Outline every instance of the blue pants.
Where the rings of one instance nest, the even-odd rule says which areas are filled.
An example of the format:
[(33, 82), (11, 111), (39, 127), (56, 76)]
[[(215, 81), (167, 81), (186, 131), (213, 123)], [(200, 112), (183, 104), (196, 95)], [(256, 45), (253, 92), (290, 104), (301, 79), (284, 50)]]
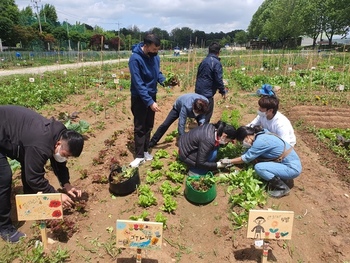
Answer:
[(278, 176), (279, 177), (283, 180), (293, 179), (300, 175), (300, 174), (302, 170), (302, 166), (299, 158), (295, 152), (296, 151), (292, 151), (281, 163), (275, 162), (260, 162), (255, 165), (254, 168), (257, 174), (263, 179), (267, 181), (270, 181), (274, 176)]
[[(189, 175), (205, 175), (207, 174), (209, 170), (193, 167), (192, 166), (189, 170)], [(218, 153), (218, 149), (214, 149), (210, 154), (208, 158), (208, 162), (215, 162)]]

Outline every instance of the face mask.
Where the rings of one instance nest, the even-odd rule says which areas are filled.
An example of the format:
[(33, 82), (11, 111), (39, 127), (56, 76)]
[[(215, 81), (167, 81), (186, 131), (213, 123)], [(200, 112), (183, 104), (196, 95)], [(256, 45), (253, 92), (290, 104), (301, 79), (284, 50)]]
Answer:
[(263, 112), (259, 110), (258, 109), (257, 114), (261, 117), (266, 117), (266, 112)]
[(221, 139), (220, 137), (219, 144), (222, 145), (226, 145), (229, 143), (225, 140), (227, 139)]
[(199, 114), (194, 111), (193, 110), (193, 114), (195, 115), (196, 118)]
[(53, 156), (56, 161), (60, 163), (66, 162), (67, 160), (67, 158), (60, 155), (59, 150), (60, 152), (61, 146), (59, 145), (57, 150), (57, 154), (56, 152)]
[(249, 149), (251, 146), (252, 145), (244, 141), (242, 143), (243, 148)]
[(158, 52), (148, 52), (148, 54), (150, 57), (154, 57), (158, 55)]

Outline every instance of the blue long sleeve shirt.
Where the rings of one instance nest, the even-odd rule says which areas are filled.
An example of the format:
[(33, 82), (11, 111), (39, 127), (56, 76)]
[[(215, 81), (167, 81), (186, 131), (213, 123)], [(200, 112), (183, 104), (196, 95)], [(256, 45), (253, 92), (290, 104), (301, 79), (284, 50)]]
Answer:
[[(208, 99), (205, 97), (201, 95), (194, 93), (189, 93), (181, 96), (176, 100), (173, 107), (179, 113), (178, 130), (180, 136), (185, 133), (185, 128), (187, 117), (192, 118), (196, 118), (196, 117), (193, 111), (193, 104), (196, 99), (201, 99), (206, 101), (209, 103)], [(197, 117), (200, 124), (204, 124), (205, 120), (205, 115), (201, 115)]]
[(142, 49), (143, 43), (139, 43), (133, 48), (132, 52), (133, 52), (129, 60), (129, 68), (131, 76), (131, 88), (130, 88), (132, 96), (139, 96), (145, 104), (147, 106), (151, 106), (154, 102), (153, 97), (155, 97), (157, 92), (157, 83), (162, 83), (166, 80), (164, 76), (160, 70), (160, 59), (158, 55), (154, 57), (149, 57), (144, 53)]

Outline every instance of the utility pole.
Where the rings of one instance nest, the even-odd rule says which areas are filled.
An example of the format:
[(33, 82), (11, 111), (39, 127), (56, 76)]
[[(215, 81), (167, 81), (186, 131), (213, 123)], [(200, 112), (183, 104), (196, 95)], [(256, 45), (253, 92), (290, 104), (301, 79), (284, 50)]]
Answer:
[(119, 69), (120, 57), (120, 28), (121, 22), (120, 24), (118, 20), (117, 24), (118, 26), (118, 67)]
[(31, 0), (32, 3), (33, 1), (33, 7), (36, 9), (37, 17), (38, 20), (40, 33), (42, 33), (41, 21), (40, 18), (39, 9), (38, 2), (41, 2), (41, 0)]
[(69, 52), (71, 50), (70, 39), (69, 34), (68, 23), (66, 18), (66, 20), (67, 34), (68, 38)]

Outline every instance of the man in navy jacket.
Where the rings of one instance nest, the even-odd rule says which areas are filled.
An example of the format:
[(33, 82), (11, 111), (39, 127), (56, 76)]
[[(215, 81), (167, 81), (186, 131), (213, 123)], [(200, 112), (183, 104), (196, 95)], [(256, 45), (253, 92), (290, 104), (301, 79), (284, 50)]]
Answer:
[(135, 160), (130, 163), (130, 166), (137, 167), (145, 161), (154, 159), (148, 152), (151, 131), (154, 125), (155, 112), (159, 112), (160, 108), (156, 102), (157, 86), (157, 82), (163, 85), (165, 78), (160, 70), (160, 59), (158, 55), (158, 51), (160, 47), (160, 39), (155, 34), (149, 33), (145, 37), (143, 43), (140, 43), (133, 48), (132, 52), (133, 52), (129, 60), (129, 68), (131, 76), (131, 108), (134, 118), (134, 130), (135, 152)]
[(221, 48), (219, 44), (214, 42), (209, 45), (209, 53), (206, 58), (203, 59), (198, 68), (195, 87), (195, 93), (202, 95), (209, 100), (209, 109), (206, 115), (206, 123), (209, 123), (213, 112), (214, 106), (214, 102), (213, 98), (217, 91), (225, 98), (226, 92), (224, 85), (223, 78), (223, 70), (222, 65), (218, 56)]
[(69, 172), (66, 166), (67, 158), (71, 156), (78, 157), (82, 152), (84, 141), (82, 135), (72, 130), (68, 130), (62, 123), (53, 119), (48, 119), (33, 111), (24, 107), (9, 105), (7, 106), (0, 106), (0, 203), (0, 235), (4, 240), (14, 243), (19, 241), (20, 237), (26, 236), (14, 227), (10, 218), (11, 206), (12, 171), (7, 158), (14, 159), (20, 162), (21, 166), (21, 176), (24, 194), (34, 194), (39, 192), (48, 193), (57, 193), (55, 189), (48, 181), (45, 177), (45, 171), (44, 167), (47, 161), (50, 160), (51, 166), (61, 185), (67, 194), (62, 194), (62, 203), (63, 207), (71, 207), (74, 203), (68, 194), (74, 197), (81, 196), (81, 191), (72, 186), (69, 181)]

